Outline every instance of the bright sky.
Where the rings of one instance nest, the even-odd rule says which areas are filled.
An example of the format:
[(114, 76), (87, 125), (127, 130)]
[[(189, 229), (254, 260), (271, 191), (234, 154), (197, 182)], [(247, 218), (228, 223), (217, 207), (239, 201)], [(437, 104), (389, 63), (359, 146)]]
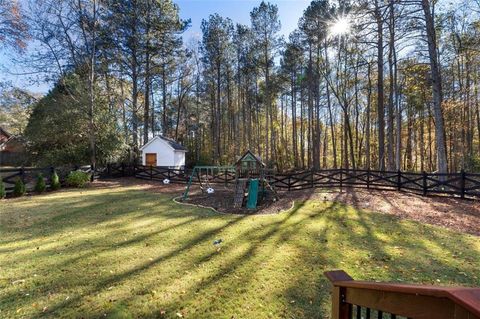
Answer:
[[(240, 23), (250, 25), (250, 13), (252, 9), (260, 4), (261, 0), (178, 0), (173, 1), (179, 5), (181, 18), (186, 19), (191, 18), (191, 26), (184, 35), (184, 42), (186, 43), (192, 38), (201, 39), (201, 31), (200, 27), (202, 19), (208, 19), (209, 15), (217, 13), (224, 17), (228, 17), (235, 23)], [(297, 27), (299, 19), (310, 2), (310, 0), (270, 0), (269, 2), (277, 5), (282, 26), (280, 33), (286, 37)], [(8, 74), (10, 73), (21, 72), (11, 63), (12, 55), (11, 51), (0, 51), (0, 81), (11, 81), (14, 86), (28, 89), (34, 92), (46, 93), (51, 85), (47, 83), (37, 84), (29, 84), (27, 76)]]
[[(177, 0), (176, 2), (180, 8), (180, 14), (182, 18), (189, 18), (193, 21), (191, 27), (187, 32), (185, 36), (186, 42), (190, 38), (196, 36), (200, 36), (201, 32), (200, 27), (202, 19), (208, 19), (209, 15), (217, 13), (224, 17), (229, 17), (235, 23), (240, 23), (250, 25), (250, 13), (252, 9), (260, 4), (261, 0)], [(279, 15), (282, 25), (281, 34), (286, 36), (297, 27), (299, 19), (311, 1), (307, 0), (270, 0), (269, 2), (277, 5), (279, 10)]]

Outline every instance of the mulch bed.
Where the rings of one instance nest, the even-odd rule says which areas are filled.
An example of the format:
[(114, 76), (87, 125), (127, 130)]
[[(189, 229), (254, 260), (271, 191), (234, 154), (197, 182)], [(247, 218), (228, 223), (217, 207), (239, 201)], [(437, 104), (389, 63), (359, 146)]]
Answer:
[(480, 201), (475, 200), (438, 196), (430, 196), (426, 197), (406, 192), (370, 190), (357, 188), (343, 188), (342, 190), (338, 189), (323, 189), (289, 192), (294, 193), (296, 198), (328, 200), (350, 205), (356, 208), (393, 215), (403, 219), (413, 220), (432, 225), (440, 226), (462, 232), (480, 236)]
[[(356, 208), (393, 215), (400, 218), (418, 221), (427, 224), (440, 226), (462, 232), (480, 236), (480, 201), (437, 196), (427, 197), (405, 192), (369, 190), (364, 189), (344, 188), (298, 190), (287, 192), (279, 192), (279, 200), (260, 207), (254, 211), (233, 208), (233, 190), (224, 190), (222, 186), (217, 188), (213, 196), (201, 193), (199, 186), (195, 185), (191, 189), (189, 203), (211, 207), (223, 213), (252, 214), (269, 214), (278, 213), (291, 208), (293, 201), (313, 200), (332, 201), (350, 205)], [(142, 186), (150, 190), (166, 194), (171, 194), (172, 198), (181, 196), (185, 188), (186, 184), (174, 184), (164, 185), (157, 181), (151, 181), (132, 178), (123, 178), (94, 182), (95, 187), (112, 187), (133, 185)]]
[(208, 207), (211, 207), (222, 213), (239, 214), (274, 214), (289, 209), (292, 203), (291, 200), (284, 200), (282, 199), (274, 201), (271, 199), (260, 201), (256, 209), (252, 210), (245, 208), (247, 207), (235, 208), (234, 205), (234, 193), (232, 190), (219, 188), (212, 194), (204, 193), (197, 191), (189, 195), (188, 199), (184, 202)]

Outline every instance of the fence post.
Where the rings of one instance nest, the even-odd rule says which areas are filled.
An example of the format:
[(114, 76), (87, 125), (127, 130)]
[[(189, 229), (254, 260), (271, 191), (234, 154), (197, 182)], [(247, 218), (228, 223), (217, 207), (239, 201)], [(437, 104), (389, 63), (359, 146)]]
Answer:
[(371, 188), (370, 187), (370, 168), (368, 168), (367, 171), (367, 189)]
[(289, 174), (288, 177), (288, 191), (292, 190), (291, 189), (291, 174)]
[(153, 179), (153, 167), (154, 166), (150, 165), (150, 179)]
[(50, 169), (50, 189), (52, 186), (52, 182), (53, 174), (55, 173), (55, 169), (54, 166), (51, 166)]
[(90, 180), (92, 183), (95, 179), (95, 167), (92, 163), (90, 166), (91, 172)]
[(427, 174), (424, 170), (423, 172), (423, 195), (426, 196), (427, 194)]
[(313, 168), (311, 171), (311, 178), (310, 182), (311, 188), (314, 188), (314, 174), (315, 172)]
[(461, 175), (461, 198), (465, 198), (465, 190), (466, 174), (465, 172), (462, 168)]
[(340, 168), (340, 192), (342, 192), (343, 184), (343, 168)]
[(402, 175), (400, 174), (402, 174), (400, 170), (398, 170), (397, 173), (397, 188), (399, 192), (401, 189), (401, 179)]
[(25, 184), (25, 169), (23, 165), (22, 164), (20, 171), (20, 177), (23, 184)]

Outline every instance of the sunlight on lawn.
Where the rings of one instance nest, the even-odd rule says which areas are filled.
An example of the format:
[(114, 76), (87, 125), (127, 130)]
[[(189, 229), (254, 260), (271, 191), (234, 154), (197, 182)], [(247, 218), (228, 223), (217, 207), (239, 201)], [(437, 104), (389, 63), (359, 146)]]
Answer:
[[(306, 318), (329, 318), (329, 284), (323, 276), (323, 271), (341, 268), (357, 279), (404, 281), (440, 284), (480, 285), (477, 269), (480, 258), (480, 246), (478, 238), (385, 215), (359, 211), (336, 203), (308, 201), (296, 204), (293, 210), (279, 215), (259, 216), (238, 216), (218, 215), (208, 210), (179, 206), (171, 201), (171, 196), (149, 192), (137, 186), (103, 189), (70, 190), (45, 195), (2, 202), (0, 214), (0, 317), (36, 317), (42, 314), (52, 318), (91, 317), (130, 318), (140, 317), (155, 318)], [(213, 241), (221, 238), (223, 242), (218, 249)]]

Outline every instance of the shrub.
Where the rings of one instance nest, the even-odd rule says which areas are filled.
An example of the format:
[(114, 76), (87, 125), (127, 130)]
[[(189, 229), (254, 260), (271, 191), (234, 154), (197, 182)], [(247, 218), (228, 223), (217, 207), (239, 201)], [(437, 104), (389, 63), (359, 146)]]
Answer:
[(45, 192), (46, 186), (45, 180), (42, 173), (40, 173), (37, 175), (37, 179), (35, 187), (35, 191), (39, 193)]
[(69, 186), (82, 188), (83, 187), (90, 181), (90, 174), (82, 171), (71, 171), (68, 176), (66, 181)]
[(50, 186), (52, 190), (56, 190), (60, 189), (61, 186), (58, 174), (54, 171), (51, 177), (51, 186)]
[(19, 178), (18, 178), (15, 183), (13, 192), (14, 196), (15, 196), (19, 197), (24, 195), (26, 193), (26, 189), (25, 185), (21, 179)]
[(5, 186), (3, 182), (2, 178), (0, 178), (0, 199), (2, 199), (6, 197), (6, 193)]

